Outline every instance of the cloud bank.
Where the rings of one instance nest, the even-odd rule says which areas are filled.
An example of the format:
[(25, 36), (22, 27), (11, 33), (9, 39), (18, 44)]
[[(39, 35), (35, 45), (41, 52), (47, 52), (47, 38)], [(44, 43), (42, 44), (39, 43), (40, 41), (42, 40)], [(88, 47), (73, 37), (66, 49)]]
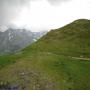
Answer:
[(60, 5), (61, 3), (69, 1), (70, 0), (48, 0), (48, 2), (52, 5)]
[(61, 4), (63, 2), (70, 1), (68, 0), (0, 0), (0, 31), (2, 29), (6, 29), (5, 25), (6, 26), (12, 26), (12, 22), (14, 19), (15, 18), (19, 17), (19, 15), (24, 7), (27, 7), (28, 9), (28, 4), (30, 8), (30, 5), (31, 1), (38, 1), (40, 2), (44, 1), (52, 5), (52, 6), (56, 6)]
[(0, 25), (5, 25), (9, 24), (12, 19), (17, 15), (18, 15), (18, 14), (22, 8), (23, 7), (28, 4), (28, 2), (31, 0), (0, 0)]
[[(22, 8), (23, 7), (27, 5), (30, 1), (36, 1), (34, 0), (0, 0), (0, 25), (6, 24), (5, 25), (9, 24), (12, 19), (15, 18), (16, 14), (17, 16), (18, 14)], [(55, 5), (62, 2), (69, 1), (67, 0), (47, 0), (50, 4)], [(35, 0), (37, 1), (39, 0)]]

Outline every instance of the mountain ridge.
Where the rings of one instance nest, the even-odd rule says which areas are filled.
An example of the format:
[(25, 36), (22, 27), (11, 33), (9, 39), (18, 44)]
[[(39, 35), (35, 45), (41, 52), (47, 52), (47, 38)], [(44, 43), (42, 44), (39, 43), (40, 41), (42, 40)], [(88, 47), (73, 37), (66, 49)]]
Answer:
[(0, 49), (0, 54), (7, 54), (14, 53), (21, 50), (22, 49), (36, 41), (42, 36), (43, 36), (44, 33), (42, 32), (43, 33), (38, 32), (34, 33), (35, 32), (28, 31), (25, 29), (17, 29), (9, 28), (5, 31), (0, 33), (0, 44), (1, 42)]
[[(70, 56), (73, 52), (75, 55), (76, 56), (80, 56), (82, 55), (84, 57), (90, 57), (90, 46), (89, 48), (90, 42), (89, 43), (90, 39), (90, 34), (89, 36), (90, 32), (90, 20), (89, 23), (85, 23), (84, 25), (80, 24), (77, 25), (76, 21), (73, 22), (69, 24), (64, 27), (58, 29), (52, 30), (43, 37), (37, 42), (34, 44), (30, 46), (32, 52), (33, 46), (39, 50), (39, 48), (42, 52), (44, 47), (44, 51), (48, 52), (49, 51), (56, 53), (60, 54), (58, 53), (62, 52), (63, 53), (67, 52), (66, 54), (71, 52)], [(82, 19), (79, 19), (81, 20), (77, 20), (81, 22)], [(27, 52), (27, 48), (29, 49), (29, 47), (27, 47), (26, 49)], [(85, 22), (87, 21), (89, 20), (85, 20)], [(54, 51), (57, 50), (56, 52)], [(51, 44), (51, 48), (50, 46)], [(75, 49), (76, 48), (78, 49)]]

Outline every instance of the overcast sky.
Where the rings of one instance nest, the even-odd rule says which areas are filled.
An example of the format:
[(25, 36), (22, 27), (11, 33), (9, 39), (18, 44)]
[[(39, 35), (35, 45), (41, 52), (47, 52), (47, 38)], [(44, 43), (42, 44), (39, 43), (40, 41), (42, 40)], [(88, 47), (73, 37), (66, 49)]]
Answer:
[(90, 0), (0, 0), (0, 26), (14, 26), (14, 28), (16, 24), (17, 27), (23, 27), (28, 28), (33, 31), (49, 30), (52, 29), (59, 28), (73, 21), (74, 20), (82, 18), (89, 19), (90, 19)]

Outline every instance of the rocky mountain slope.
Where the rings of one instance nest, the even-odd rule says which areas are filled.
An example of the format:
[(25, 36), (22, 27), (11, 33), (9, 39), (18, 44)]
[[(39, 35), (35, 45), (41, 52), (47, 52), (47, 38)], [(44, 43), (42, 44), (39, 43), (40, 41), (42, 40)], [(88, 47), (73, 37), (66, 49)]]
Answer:
[(24, 29), (14, 29), (10, 28), (4, 32), (0, 32), (0, 54), (6, 54), (13, 53), (20, 50), (24, 48), (28, 45), (32, 44), (34, 42), (38, 40), (36, 39), (38, 39), (42, 36), (43, 36), (44, 33), (42, 32), (43, 33), (39, 32), (34, 32), (28, 31)]

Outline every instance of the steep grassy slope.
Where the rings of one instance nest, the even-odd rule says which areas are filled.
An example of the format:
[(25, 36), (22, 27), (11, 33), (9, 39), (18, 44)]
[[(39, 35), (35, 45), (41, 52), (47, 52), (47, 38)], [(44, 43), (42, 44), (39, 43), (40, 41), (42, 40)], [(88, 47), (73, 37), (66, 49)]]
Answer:
[[(50, 31), (49, 33), (35, 43), (34, 43), (30, 46), (29, 46), (20, 52), (16, 53), (15, 55), (5, 56), (0, 57), (0, 90), (8, 88), (12, 88), (15, 90), (90, 90), (90, 61), (88, 60), (84, 60), (87, 58), (89, 59), (90, 57), (90, 21), (88, 20), (78, 20), (66, 26), (59, 29)], [(73, 57), (77, 57), (78, 58), (73, 58)]]
[(36, 43), (31, 46), (33, 47), (28, 47), (26, 48), (26, 52), (30, 50), (30, 51), (32, 50), (36, 52), (36, 50), (39, 51), (54, 52), (52, 53), (62, 54), (76, 56), (80, 56), (82, 55), (84, 57), (90, 57), (90, 22), (89, 20), (85, 20), (81, 19), (80, 20), (76, 20), (76, 21), (66, 26), (59, 29), (53, 30), (47, 34), (47, 35), (42, 38)]

